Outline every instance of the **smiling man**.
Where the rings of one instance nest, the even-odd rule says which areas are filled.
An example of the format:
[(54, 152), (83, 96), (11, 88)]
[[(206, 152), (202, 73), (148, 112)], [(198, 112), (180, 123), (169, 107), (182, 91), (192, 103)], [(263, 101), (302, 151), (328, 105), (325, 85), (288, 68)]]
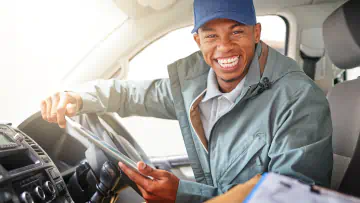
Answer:
[[(225, 93), (231, 92), (236, 86), (238, 86), (246, 75), (251, 61), (255, 53), (255, 45), (260, 41), (261, 25), (253, 23), (257, 21), (246, 24), (238, 22), (237, 21), (225, 18), (225, 14), (220, 14), (222, 18), (211, 20), (203, 25), (199, 28), (195, 28), (194, 31), (198, 30), (199, 34), (194, 34), (194, 38), (200, 48), (206, 63), (212, 67), (212, 72), (216, 74), (216, 79), (221, 91)], [(249, 19), (250, 21), (254, 19)]]
[[(48, 121), (58, 123), (61, 128), (65, 126), (64, 115), (73, 116), (77, 114), (90, 113), (116, 112), (123, 117), (134, 115), (155, 117), (169, 119), (178, 119), (196, 182), (180, 180), (171, 173), (151, 168), (142, 162), (138, 163), (139, 171), (155, 179), (147, 179), (120, 163), (120, 167), (138, 186), (146, 200), (165, 202), (202, 202), (225, 192), (238, 184), (246, 182), (257, 174), (270, 171), (293, 177), (310, 184), (329, 186), (332, 167), (332, 146), (331, 139), (332, 127), (328, 103), (322, 91), (305, 74), (293, 60), (284, 56), (260, 41), (261, 25), (256, 23), (256, 16), (252, 0), (194, 0), (195, 26), (193, 32), (194, 38), (201, 50), (168, 66), (169, 78), (150, 81), (141, 81), (99, 80), (87, 86), (91, 89), (85, 92), (76, 92), (58, 93), (42, 102), (42, 117)], [(169, 50), (176, 48), (169, 46)]]

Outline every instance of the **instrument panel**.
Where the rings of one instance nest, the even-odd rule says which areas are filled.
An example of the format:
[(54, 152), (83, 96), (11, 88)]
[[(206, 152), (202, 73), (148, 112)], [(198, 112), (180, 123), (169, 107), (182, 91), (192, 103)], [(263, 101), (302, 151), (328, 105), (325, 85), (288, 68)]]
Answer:
[(51, 202), (72, 203), (73, 201), (70, 196), (65, 183), (54, 163), (42, 148), (33, 140), (23, 132), (8, 125), (0, 124), (0, 203), (36, 203)]

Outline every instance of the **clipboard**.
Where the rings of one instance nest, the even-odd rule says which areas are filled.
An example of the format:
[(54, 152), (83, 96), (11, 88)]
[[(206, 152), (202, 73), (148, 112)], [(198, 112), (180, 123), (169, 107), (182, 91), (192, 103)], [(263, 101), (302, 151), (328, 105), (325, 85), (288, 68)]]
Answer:
[(81, 125), (73, 120), (67, 116), (65, 116), (65, 120), (67, 121), (67, 124), (77, 131), (85, 138), (91, 143), (92, 143), (97, 147), (101, 149), (105, 154), (118, 161), (123, 163), (127, 166), (134, 170), (138, 173), (144, 177), (149, 179), (153, 179), (152, 177), (144, 175), (138, 170), (137, 165), (136, 163), (118, 150), (102, 140), (96, 136), (90, 131), (81, 126)]
[(285, 203), (289, 202), (296, 203), (338, 203), (360, 203), (360, 199), (350, 196), (346, 195), (327, 189), (318, 186), (310, 185), (306, 184), (295, 179), (270, 172), (271, 173), (265, 173), (255, 186), (252, 191), (247, 197), (243, 203), (256, 203), (260, 202), (273, 203)]

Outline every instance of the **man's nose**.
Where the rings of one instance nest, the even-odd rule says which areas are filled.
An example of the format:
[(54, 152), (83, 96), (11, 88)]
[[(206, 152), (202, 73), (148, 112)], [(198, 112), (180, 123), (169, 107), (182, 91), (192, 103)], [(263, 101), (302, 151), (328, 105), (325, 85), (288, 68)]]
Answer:
[(217, 50), (221, 52), (228, 52), (232, 50), (233, 48), (233, 44), (229, 38), (224, 38), (220, 40), (219, 41), (217, 45)]

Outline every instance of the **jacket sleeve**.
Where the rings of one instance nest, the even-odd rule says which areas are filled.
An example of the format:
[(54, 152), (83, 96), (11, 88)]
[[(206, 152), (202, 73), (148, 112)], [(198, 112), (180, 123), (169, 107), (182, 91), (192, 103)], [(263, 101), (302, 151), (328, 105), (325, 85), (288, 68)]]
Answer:
[(313, 86), (308, 85), (295, 92), (285, 104), (281, 105), (277, 118), (275, 120), (273, 136), (268, 154), (270, 160), (268, 166), (268, 171), (295, 178), (309, 184), (315, 184), (323, 186), (330, 186), (330, 182), (333, 164), (332, 141), (332, 125), (329, 106), (325, 96), (321, 90)]
[(191, 202), (194, 203), (200, 203), (215, 197), (222, 194), (222, 193), (218, 188), (203, 184), (184, 180), (180, 180), (177, 193), (176, 202), (177, 203)]
[[(189, 181), (180, 180), (180, 184), (179, 184), (177, 196), (176, 203), (189, 202), (203, 202), (212, 199), (211, 202), (225, 202), (231, 199), (234, 203), (235, 201), (242, 202), (247, 196), (258, 182), (262, 176), (258, 174), (248, 181), (242, 184), (233, 184), (234, 188), (229, 191), (231, 192), (224, 191), (227, 195), (222, 195), (222, 194), (224, 193), (217, 188), (211, 186)], [(220, 196), (221, 194), (222, 196), (217, 198), (218, 199), (213, 199), (215, 197)]]
[(87, 83), (72, 91), (79, 93), (83, 101), (83, 104), (79, 114), (88, 113), (94, 113), (117, 112), (122, 117), (132, 116), (134, 115), (138, 116), (153, 117), (168, 119), (176, 119), (176, 116), (173, 99), (170, 88), (170, 83), (169, 79), (161, 79), (149, 81), (125, 81), (112, 79), (110, 80), (98, 80)]

